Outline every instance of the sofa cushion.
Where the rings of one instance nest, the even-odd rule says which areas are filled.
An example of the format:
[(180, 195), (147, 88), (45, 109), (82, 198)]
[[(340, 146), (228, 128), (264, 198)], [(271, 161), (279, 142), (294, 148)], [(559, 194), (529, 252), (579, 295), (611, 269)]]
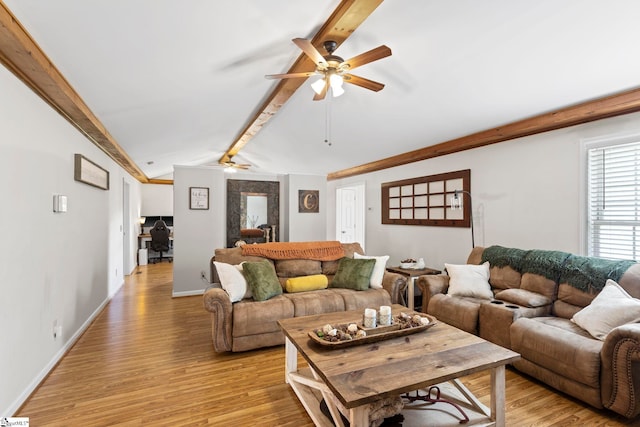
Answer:
[(273, 297), (282, 293), (282, 287), (277, 277), (272, 264), (266, 261), (262, 261), (258, 262), (245, 262), (243, 265), (243, 269), (245, 277), (253, 295), (254, 301), (265, 301)]
[(383, 278), (385, 271), (387, 262), (389, 258), (389, 255), (381, 256), (371, 256), (361, 255), (358, 253), (354, 253), (354, 259), (374, 259), (376, 262), (372, 273), (370, 279), (370, 287), (380, 289), (382, 288), (382, 284)]
[(530, 272), (522, 274), (521, 284), (520, 288), (526, 290), (540, 294), (545, 296), (552, 300), (555, 300), (557, 293), (557, 283), (541, 275), (534, 273), (528, 273)]
[(301, 276), (322, 274), (322, 265), (321, 261), (304, 259), (292, 259), (290, 260), (276, 260), (274, 261), (276, 272), (278, 277), (288, 278), (291, 277), (297, 277)]
[(333, 288), (345, 288), (357, 290), (365, 290), (369, 288), (370, 278), (374, 268), (376, 261), (372, 259), (362, 259), (342, 258), (337, 271), (330, 285)]
[(453, 297), (449, 295), (441, 294), (437, 294), (432, 296), (428, 304), (427, 313), (452, 326), (470, 333), (476, 334), (478, 330), (478, 326), (479, 308), (482, 303), (487, 303), (489, 300), (470, 297)]
[(489, 263), (486, 262), (480, 265), (473, 265), (467, 264), (461, 265), (449, 264), (445, 263), (445, 267), (450, 278), (447, 295), (454, 296), (463, 296), (487, 299), (493, 298), (493, 294), (489, 280)]
[(266, 301), (257, 302), (250, 300), (244, 300), (233, 304), (233, 329), (232, 333), (235, 341), (235, 337), (240, 337), (250, 335), (255, 335), (282, 331), (277, 323), (278, 320), (294, 317), (294, 303), (283, 295), (278, 295)]
[(243, 269), (242, 264), (235, 265), (214, 261), (214, 264), (222, 287), (228, 294), (231, 302), (236, 302), (241, 300), (244, 298), (251, 298), (252, 294), (250, 289), (243, 274)]
[(502, 289), (519, 288), (521, 285), (521, 279), (522, 275), (511, 267), (509, 266), (500, 267), (494, 266), (490, 266), (490, 277), (489, 281), (492, 287), (498, 289)]
[[(363, 256), (364, 252), (359, 243), (355, 242), (356, 243), (341, 243), (344, 251), (344, 256), (348, 258), (354, 258), (355, 252)], [(329, 276), (334, 276), (337, 272), (340, 260), (333, 261), (322, 261), (322, 274)]]
[(621, 287), (615, 281), (608, 279), (603, 289), (594, 299), (590, 304), (575, 314), (571, 320), (588, 332), (594, 337), (600, 340), (604, 340), (609, 332), (616, 327), (620, 326), (627, 323), (635, 323), (640, 322), (640, 300), (633, 298)]
[(290, 293), (303, 292), (315, 290), (323, 289), (327, 288), (328, 284), (327, 276), (320, 274), (315, 275), (302, 276), (295, 278), (290, 278), (286, 280), (285, 284), (285, 288), (286, 292)]
[(526, 307), (532, 308), (545, 306), (551, 304), (551, 299), (543, 295), (523, 289), (507, 289), (497, 293), (495, 296), (496, 299)]
[(319, 290), (300, 293), (284, 294), (293, 304), (294, 308), (294, 316), (297, 317), (342, 311), (345, 311), (344, 301), (340, 294), (330, 289)]
[(569, 320), (555, 317), (539, 317), (537, 318), (519, 318), (512, 325), (510, 329), (512, 349), (521, 354), (522, 358), (552, 371), (559, 375), (595, 388), (599, 388), (600, 374), (600, 351), (602, 347), (602, 342), (593, 338), (587, 333)]
[(370, 288), (364, 291), (354, 291), (349, 289), (335, 288), (330, 290), (341, 296), (344, 302), (344, 310), (362, 310), (365, 308), (377, 308), (383, 305), (391, 305), (391, 298), (389, 293), (384, 289), (374, 289)]

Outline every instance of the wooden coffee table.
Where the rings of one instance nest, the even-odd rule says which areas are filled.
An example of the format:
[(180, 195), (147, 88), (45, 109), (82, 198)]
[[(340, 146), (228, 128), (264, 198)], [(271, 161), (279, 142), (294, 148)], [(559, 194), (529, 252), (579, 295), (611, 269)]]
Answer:
[[(441, 322), (425, 331), (381, 341), (338, 349), (329, 348), (311, 341), (307, 333), (324, 325), (356, 322), (362, 318), (363, 311), (349, 311), (279, 320), (279, 324), (286, 337), (285, 381), (289, 383), (317, 427), (334, 425), (319, 409), (319, 400), (324, 399), (337, 426), (343, 425), (338, 409), (333, 403), (332, 395), (345, 407), (351, 427), (369, 426), (369, 404), (383, 398), (392, 397), (452, 380), (475, 408), (482, 412), (492, 421), (485, 425), (505, 426), (505, 365), (519, 359), (519, 354)], [(457, 379), (470, 374), (491, 369), (491, 406), (490, 410), (480, 403)], [(298, 370), (298, 353), (307, 361), (309, 368)], [(409, 312), (405, 306), (395, 305), (391, 308), (394, 315), (402, 311)]]

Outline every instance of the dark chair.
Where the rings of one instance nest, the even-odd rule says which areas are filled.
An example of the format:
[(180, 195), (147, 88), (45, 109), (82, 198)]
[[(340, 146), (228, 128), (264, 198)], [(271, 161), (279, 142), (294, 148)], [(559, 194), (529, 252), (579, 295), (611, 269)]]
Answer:
[(151, 237), (150, 248), (152, 250), (159, 253), (159, 257), (151, 257), (149, 261), (155, 263), (158, 259), (161, 263), (163, 259), (167, 259), (170, 262), (172, 262), (172, 257), (163, 257), (163, 252), (168, 252), (170, 249), (170, 231), (163, 220), (158, 220), (150, 230)]

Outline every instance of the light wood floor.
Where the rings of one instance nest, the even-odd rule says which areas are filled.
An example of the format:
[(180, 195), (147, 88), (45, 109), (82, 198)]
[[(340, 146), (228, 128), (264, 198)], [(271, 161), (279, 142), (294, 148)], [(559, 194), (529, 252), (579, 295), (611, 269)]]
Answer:
[[(292, 391), (284, 382), (284, 346), (236, 354), (216, 354), (211, 346), (209, 313), (204, 310), (201, 296), (172, 298), (172, 264), (164, 263), (141, 267), (127, 279), (123, 288), (23, 406), (15, 416), (29, 417), (32, 426), (261, 426), (287, 426), (304, 427), (313, 425)], [(552, 390), (508, 368), (507, 373), (507, 426), (607, 426), (638, 425), (604, 412), (598, 411)], [(485, 404), (489, 405), (489, 373), (480, 373), (462, 380)]]

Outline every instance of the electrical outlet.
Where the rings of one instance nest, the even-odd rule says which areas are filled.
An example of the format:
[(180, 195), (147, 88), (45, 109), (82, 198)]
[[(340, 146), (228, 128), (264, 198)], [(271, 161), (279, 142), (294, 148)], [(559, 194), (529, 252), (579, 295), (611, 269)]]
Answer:
[(61, 325), (58, 324), (58, 320), (57, 319), (53, 321), (53, 336), (54, 340), (58, 338), (57, 337), (61, 335), (62, 328)]
[(200, 275), (202, 282), (208, 285), (209, 285), (209, 279), (208, 279), (205, 271), (204, 270), (200, 272)]

